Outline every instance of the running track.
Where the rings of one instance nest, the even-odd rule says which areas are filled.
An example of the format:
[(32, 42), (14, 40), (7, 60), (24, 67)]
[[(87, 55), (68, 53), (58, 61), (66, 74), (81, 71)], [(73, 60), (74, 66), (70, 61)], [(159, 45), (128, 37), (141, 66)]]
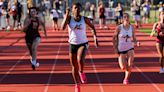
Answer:
[[(0, 42), (0, 92), (74, 92), (74, 85), (73, 80), (71, 74), (71, 67), (69, 63), (68, 50), (68, 41), (67, 43), (68, 38), (67, 31), (58, 31), (52, 32), (52, 30), (48, 28), (48, 37), (46, 40), (42, 35), (42, 40), (39, 46), (38, 51), (38, 61), (40, 62), (40, 66), (36, 71), (32, 71), (26, 46), (25, 47), (25, 42), (23, 38), (24, 34), (18, 31), (4, 32), (1, 31)], [(86, 65), (84, 69), (87, 75), (88, 80), (88, 84), (83, 84), (81, 87), (81, 92), (164, 92), (164, 74), (159, 74), (159, 68), (158, 57), (156, 51), (154, 38), (150, 38), (147, 34), (137, 31), (136, 36), (137, 34), (137, 39), (141, 42), (141, 46), (135, 48), (135, 58), (134, 67), (132, 75), (130, 79), (131, 85), (122, 85), (123, 74), (118, 65), (117, 59), (113, 51), (112, 42), (112, 38), (114, 26), (109, 27), (112, 30), (97, 30), (97, 33), (100, 47), (95, 49), (92, 36), (90, 31), (88, 28), (87, 32), (89, 40), (89, 49), (88, 53), (86, 57)], [(144, 25), (143, 28), (152, 28), (152, 25)]]

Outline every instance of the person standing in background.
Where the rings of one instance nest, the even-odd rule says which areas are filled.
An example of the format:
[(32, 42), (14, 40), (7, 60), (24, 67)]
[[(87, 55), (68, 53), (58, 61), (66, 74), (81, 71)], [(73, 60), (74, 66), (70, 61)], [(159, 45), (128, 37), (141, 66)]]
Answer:
[(103, 3), (104, 2), (100, 2), (98, 9), (99, 13), (99, 21), (100, 29), (104, 28), (102, 27), (107, 28), (106, 23), (105, 17), (106, 19), (105, 14), (105, 7)]

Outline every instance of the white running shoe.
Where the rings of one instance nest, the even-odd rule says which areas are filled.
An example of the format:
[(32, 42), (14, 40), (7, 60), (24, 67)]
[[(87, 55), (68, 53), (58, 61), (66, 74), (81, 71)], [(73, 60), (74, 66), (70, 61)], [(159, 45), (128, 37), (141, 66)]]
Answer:
[(104, 25), (104, 29), (107, 29), (109, 27), (105, 26)]
[(36, 67), (39, 67), (39, 63), (37, 62), (35, 61), (37, 60), (32, 61), (31, 59), (31, 62), (32, 66), (31, 66), (34, 71)]
[(10, 26), (7, 26), (7, 30), (10, 30)]
[(17, 27), (14, 27), (14, 31), (17, 30)]

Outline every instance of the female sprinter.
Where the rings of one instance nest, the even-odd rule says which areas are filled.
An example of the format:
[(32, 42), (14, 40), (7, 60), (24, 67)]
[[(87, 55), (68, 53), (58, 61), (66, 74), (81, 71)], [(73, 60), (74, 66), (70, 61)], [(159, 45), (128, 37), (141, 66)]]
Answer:
[(73, 15), (71, 17), (69, 14), (69, 9), (67, 9), (65, 19), (63, 21), (62, 29), (64, 30), (68, 24), (69, 39), (70, 47), (69, 55), (70, 57), (70, 62), (72, 66), (72, 73), (74, 81), (76, 85), (75, 86), (75, 92), (80, 92), (80, 80), (82, 83), (86, 83), (86, 77), (84, 72), (83, 71), (84, 64), (86, 52), (88, 48), (88, 40), (86, 34), (86, 24), (92, 28), (92, 31), (96, 47), (98, 46), (97, 36), (96, 35), (96, 31), (94, 27), (90, 21), (91, 20), (85, 17), (80, 15), (81, 4), (79, 3), (74, 3), (72, 7), (72, 11)]
[(37, 48), (40, 42), (40, 40), (41, 36), (40, 36), (38, 28), (39, 28), (39, 24), (41, 24), (43, 27), (45, 36), (47, 37), (45, 26), (45, 25), (38, 16), (37, 13), (37, 9), (36, 7), (33, 7), (29, 8), (29, 15), (25, 18), (23, 30), (25, 33), (25, 38), (26, 44), (28, 48), (32, 59), (31, 60), (32, 68), (34, 71), (36, 66), (37, 68), (39, 65), (39, 63), (37, 61)]
[(156, 38), (156, 43), (157, 41), (156, 46), (156, 48), (159, 55), (159, 59), (160, 65), (161, 69), (160, 67), (160, 72), (158, 73), (164, 73), (164, 11), (162, 11), (161, 13), (160, 11), (159, 17), (159, 21), (158, 22), (154, 24), (152, 31), (150, 35), (151, 36), (155, 35), (155, 33), (157, 33)]
[(136, 39), (135, 32), (134, 28), (133, 27), (130, 23), (130, 17), (128, 13), (124, 13), (123, 16), (123, 24), (118, 25), (114, 34), (113, 41), (114, 49), (117, 54), (118, 54), (118, 58), (119, 64), (121, 69), (125, 71), (125, 76), (123, 82), (123, 84), (127, 84), (129, 83), (129, 79), (131, 72), (132, 67), (134, 59), (134, 43), (139, 45), (139, 44)]

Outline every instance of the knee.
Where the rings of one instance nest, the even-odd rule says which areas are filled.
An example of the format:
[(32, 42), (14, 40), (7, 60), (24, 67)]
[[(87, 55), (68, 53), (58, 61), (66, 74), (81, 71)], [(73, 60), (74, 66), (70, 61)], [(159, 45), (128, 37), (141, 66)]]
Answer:
[(163, 55), (159, 55), (159, 58), (162, 59), (164, 58), (164, 56)]
[(123, 66), (119, 68), (122, 70), (126, 70), (126, 67)]
[(35, 47), (32, 47), (32, 50), (33, 52), (37, 50), (36, 49)]
[(79, 71), (79, 67), (75, 65), (73, 67), (72, 65), (72, 70), (75, 71)]
[(132, 71), (132, 66), (128, 66), (127, 71)]

